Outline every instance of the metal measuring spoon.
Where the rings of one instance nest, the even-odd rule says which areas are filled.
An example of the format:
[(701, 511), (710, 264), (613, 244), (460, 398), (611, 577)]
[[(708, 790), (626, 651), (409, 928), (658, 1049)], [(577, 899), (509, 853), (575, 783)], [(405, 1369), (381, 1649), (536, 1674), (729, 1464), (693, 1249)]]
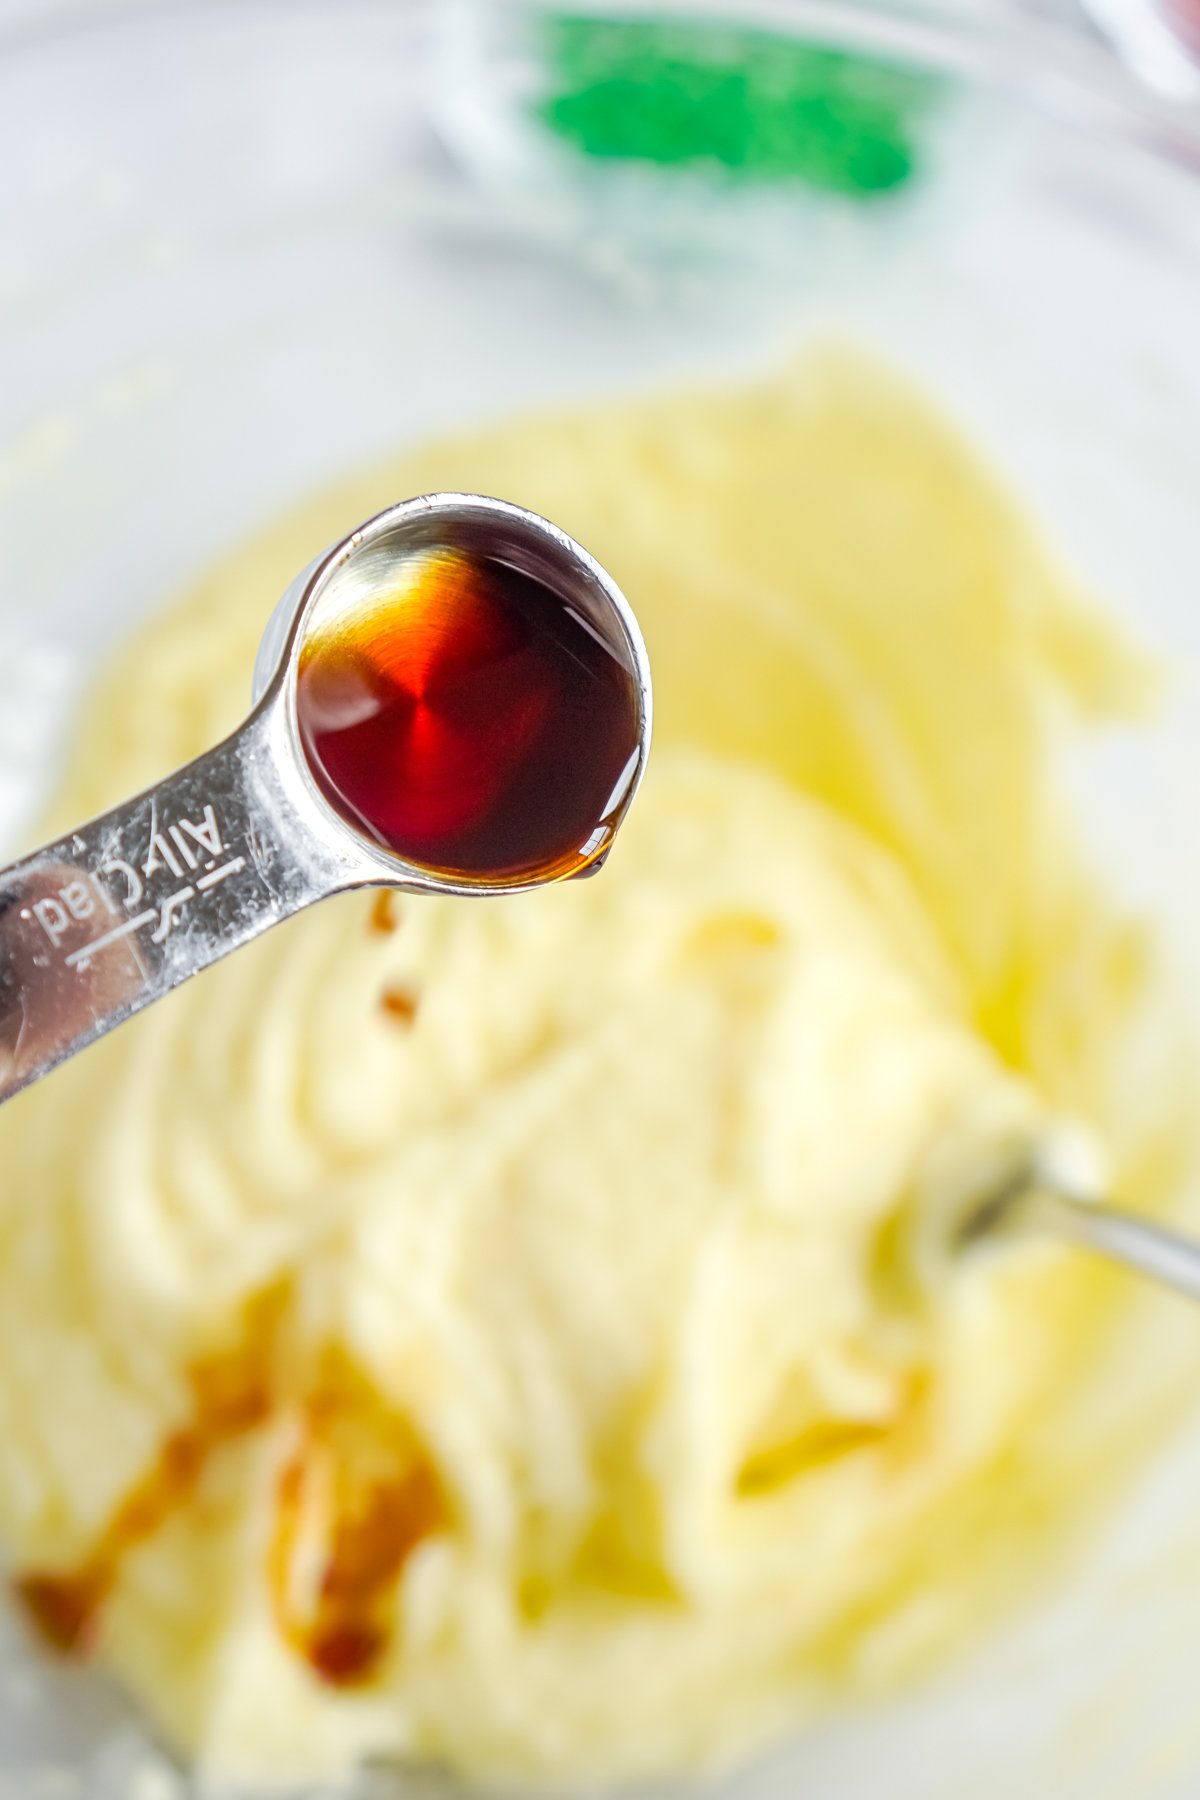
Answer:
[(417, 894), (477, 897), (526, 891), (562, 873), (490, 882), (485, 873), (461, 879), (422, 867), (386, 849), (333, 808), (317, 783), (300, 741), (296, 697), (301, 655), (315, 618), (328, 622), (364, 606), (402, 564), (424, 551), (456, 551), (513, 569), (541, 584), (621, 665), (633, 685), (636, 745), (575, 874), (596, 872), (642, 779), (651, 733), (651, 682), (645, 646), (635, 618), (614, 581), (577, 543), (544, 519), (513, 505), (473, 495), (441, 494), (406, 501), (379, 514), (316, 560), (290, 586), (267, 627), (255, 671), (254, 710), (233, 736), (139, 795), (0, 872), (0, 1103), (201, 970), (317, 900), (348, 890), (384, 885)]

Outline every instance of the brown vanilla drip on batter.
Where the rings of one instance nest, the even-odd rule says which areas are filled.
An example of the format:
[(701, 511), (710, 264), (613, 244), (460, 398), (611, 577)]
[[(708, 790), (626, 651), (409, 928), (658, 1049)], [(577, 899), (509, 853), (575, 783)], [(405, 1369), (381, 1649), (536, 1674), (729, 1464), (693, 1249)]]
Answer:
[(579, 872), (603, 855), (623, 814), (639, 753), (639, 711), (636, 678), (586, 621), (537, 579), (491, 558), (448, 550), (416, 555), (395, 586), (349, 620), (317, 625), (302, 650), (297, 687), (297, 722), (306, 760), (323, 795), (339, 815), (402, 859), (430, 872), (489, 885), (515, 885)]

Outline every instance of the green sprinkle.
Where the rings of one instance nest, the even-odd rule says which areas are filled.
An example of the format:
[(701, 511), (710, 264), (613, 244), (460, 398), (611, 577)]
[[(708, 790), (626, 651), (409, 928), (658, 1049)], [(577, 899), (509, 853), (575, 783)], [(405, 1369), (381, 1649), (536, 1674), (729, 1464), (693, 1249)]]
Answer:
[(719, 25), (608, 19), (550, 13), (543, 18), (547, 92), (537, 107), (540, 117), (555, 133), (591, 158), (672, 166), (712, 164), (747, 182), (772, 183), (800, 180), (825, 191), (861, 197), (900, 189), (920, 171), (921, 134), (943, 85), (927, 76), (863, 56), (811, 45), (777, 34)]

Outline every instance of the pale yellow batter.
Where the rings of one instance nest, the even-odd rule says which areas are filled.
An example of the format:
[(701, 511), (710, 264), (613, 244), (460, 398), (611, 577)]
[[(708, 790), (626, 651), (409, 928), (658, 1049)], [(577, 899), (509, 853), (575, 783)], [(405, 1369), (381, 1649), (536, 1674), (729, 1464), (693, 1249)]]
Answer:
[(206, 1765), (269, 1782), (342, 1770), (367, 1754), (430, 1758), (476, 1776), (586, 1783), (685, 1768), (731, 1754), (836, 1697), (868, 1693), (959, 1638), (1029, 1560), (1083, 1479), (1069, 1421), (1107, 1297), (1076, 1261), (1038, 1244), (960, 1261), (940, 1249), (939, 1221), (971, 1180), (1049, 1109), (1073, 1110), (1101, 1126), (1126, 1193), (1145, 1195), (1167, 1118), (1125, 1102), (1123, 1047), (1145, 1000), (1145, 945), (1086, 878), (1049, 772), (1055, 746), (1082, 723), (1132, 710), (1145, 695), (1141, 667), (1071, 592), (1007, 501), (949, 431), (879, 369), (838, 354), (746, 391), (675, 396), (523, 424), (421, 451), (316, 500), (226, 564), (127, 651), (87, 720), (53, 823), (73, 823), (211, 743), (241, 716), (264, 614), (311, 553), (383, 503), (426, 488), (479, 488), (537, 507), (574, 533), (612, 569), (642, 618), (656, 678), (657, 742), (646, 787), (601, 878), (506, 902), (329, 903), (196, 981), (0, 1113), (0, 1533), (42, 1617), (113, 1664), (171, 1740)]

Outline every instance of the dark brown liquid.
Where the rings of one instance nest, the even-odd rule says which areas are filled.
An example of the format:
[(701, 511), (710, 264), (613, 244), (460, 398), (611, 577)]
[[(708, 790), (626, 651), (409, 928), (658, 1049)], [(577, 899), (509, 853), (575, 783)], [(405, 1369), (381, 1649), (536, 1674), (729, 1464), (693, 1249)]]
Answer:
[(85, 1652), (90, 1646), (102, 1610), (119, 1577), (125, 1557), (141, 1543), (153, 1537), (166, 1522), (191, 1497), (210, 1455), (266, 1419), (270, 1404), (265, 1370), (258, 1357), (233, 1358), (202, 1364), (191, 1375), (195, 1399), (194, 1418), (164, 1441), (156, 1460), (115, 1511), (84, 1564), (67, 1572), (30, 1570), (16, 1578), (16, 1591), (49, 1644), (62, 1651)]
[(302, 651), (297, 692), (298, 727), (309, 766), (326, 799), (343, 818), (400, 857), (432, 872), (499, 886), (574, 873), (603, 855), (624, 807), (621, 783), (637, 764), (639, 713), (636, 679), (580, 618), (543, 584), (499, 562), (448, 550), (417, 557), (392, 591), (347, 624), (316, 630)]
[[(332, 1354), (298, 1410), (302, 1428), (279, 1478), (265, 1569), (276, 1622), (288, 1643), (329, 1685), (352, 1686), (370, 1679), (388, 1652), (395, 1620), (395, 1593), (409, 1557), (426, 1539), (451, 1528), (451, 1510), (435, 1467), (408, 1421), (390, 1409), (349, 1363)], [(193, 1413), (163, 1444), (140, 1480), (117, 1506), (87, 1557), (72, 1570), (27, 1570), (15, 1579), (16, 1592), (47, 1642), (61, 1651), (84, 1656), (97, 1640), (106, 1604), (125, 1571), (127, 1558), (192, 1502), (212, 1457), (278, 1415), (279, 1396), (272, 1392), (278, 1295), (268, 1295), (251, 1308), (243, 1345), (192, 1370)], [(287, 1400), (287, 1413), (296, 1416), (295, 1399)]]

